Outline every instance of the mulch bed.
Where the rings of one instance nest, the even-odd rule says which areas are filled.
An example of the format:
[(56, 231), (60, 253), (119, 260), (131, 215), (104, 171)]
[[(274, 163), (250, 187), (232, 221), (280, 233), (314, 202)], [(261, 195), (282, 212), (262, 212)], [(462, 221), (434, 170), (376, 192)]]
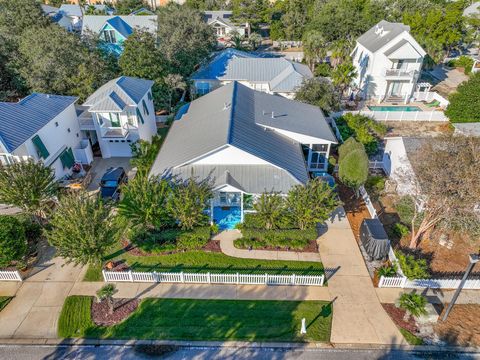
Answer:
[(446, 321), (438, 321), (434, 328), (434, 332), (438, 335), (440, 339), (452, 345), (471, 346), (480, 346), (480, 305), (476, 304), (456, 304), (452, 309)]
[(414, 334), (418, 333), (418, 328), (413, 317), (410, 317), (408, 321), (404, 321), (404, 318), (406, 311), (402, 309), (398, 308), (393, 304), (382, 304), (384, 309), (397, 326), (406, 330)]
[(91, 314), (92, 319), (95, 324), (99, 326), (110, 326), (118, 323), (127, 318), (130, 314), (136, 310), (138, 306), (140, 301), (137, 299), (114, 299), (114, 310), (112, 314), (109, 314), (109, 309), (108, 305), (106, 301), (97, 302), (95, 301), (92, 303)]
[[(135, 245), (131, 243), (126, 239), (122, 239), (123, 250), (133, 256), (158, 256), (175, 254), (184, 252), (183, 250), (163, 251), (165, 252), (152, 253), (146, 252), (140, 248)], [(199, 249), (204, 251), (211, 252), (221, 252), (219, 240), (210, 240), (206, 245)]]
[[(258, 250), (275, 251), (296, 252), (318, 252), (318, 245), (316, 241), (317, 240), (311, 240), (308, 244), (308, 245), (301, 249), (294, 249), (278, 247), (261, 247), (253, 249), (251, 250), (253, 251)], [(241, 249), (248, 250), (248, 248), (234, 246), (237, 248)]]

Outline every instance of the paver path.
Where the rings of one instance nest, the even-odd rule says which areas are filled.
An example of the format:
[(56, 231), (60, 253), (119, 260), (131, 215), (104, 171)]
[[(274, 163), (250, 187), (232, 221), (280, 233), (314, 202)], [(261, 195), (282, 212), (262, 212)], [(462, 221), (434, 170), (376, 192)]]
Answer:
[(326, 268), (337, 268), (337, 270), (328, 281), (328, 287), (334, 306), (331, 340), (332, 343), (395, 344), (406, 344), (398, 329), (383, 309), (378, 298), (347, 218), (343, 208), (339, 208), (332, 220), (328, 221), (328, 230), (318, 239), (321, 259)]
[(234, 240), (240, 238), (241, 234), (239, 230), (230, 230), (228, 231), (224, 231), (213, 238), (220, 241), (220, 247), (223, 253), (229, 256), (241, 258), (255, 259), (295, 261), (321, 261), (319, 253), (306, 252), (284, 251), (251, 250), (239, 249), (234, 246)]

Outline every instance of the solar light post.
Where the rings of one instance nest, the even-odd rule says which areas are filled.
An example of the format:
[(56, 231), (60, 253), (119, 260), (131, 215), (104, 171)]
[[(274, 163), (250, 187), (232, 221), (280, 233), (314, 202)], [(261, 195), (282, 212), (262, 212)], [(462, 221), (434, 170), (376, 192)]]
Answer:
[(476, 263), (480, 262), (480, 255), (478, 254), (473, 254), (469, 255), (469, 264), (463, 277), (451, 301), (448, 306), (442, 319), (442, 321), (446, 321), (447, 318), (457, 299), (468, 277)]

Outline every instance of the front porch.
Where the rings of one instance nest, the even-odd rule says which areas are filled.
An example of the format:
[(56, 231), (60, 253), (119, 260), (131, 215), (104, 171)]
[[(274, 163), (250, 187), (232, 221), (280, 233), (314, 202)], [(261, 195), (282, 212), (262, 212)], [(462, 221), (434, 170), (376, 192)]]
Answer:
[(214, 191), (214, 197), (211, 202), (210, 219), (211, 223), (218, 225), (220, 230), (228, 230), (235, 229), (237, 224), (243, 222), (244, 207), (243, 202), (244, 193), (240, 191)]

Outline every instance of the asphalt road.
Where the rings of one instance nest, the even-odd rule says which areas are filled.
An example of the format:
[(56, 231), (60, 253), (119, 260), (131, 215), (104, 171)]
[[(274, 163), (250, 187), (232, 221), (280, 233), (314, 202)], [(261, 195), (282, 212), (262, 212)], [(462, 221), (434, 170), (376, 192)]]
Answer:
[(169, 360), (230, 359), (275, 360), (291, 359), (296, 360), (348, 360), (352, 359), (359, 360), (405, 360), (409, 359), (420, 360), (426, 359), (431, 360), (438, 359), (461, 360), (480, 359), (480, 353), (475, 354), (455, 352), (406, 352), (397, 350), (321, 349), (294, 350), (259, 348), (184, 348), (161, 355), (157, 352), (149, 355), (131, 347), (119, 346), (62, 346), (58, 347), (52, 346), (20, 346), (6, 345), (0, 347), (0, 360), (51, 360), (56, 359), (81, 360), (85, 359), (92, 360), (115, 360), (120, 359), (130, 360), (160, 358)]

